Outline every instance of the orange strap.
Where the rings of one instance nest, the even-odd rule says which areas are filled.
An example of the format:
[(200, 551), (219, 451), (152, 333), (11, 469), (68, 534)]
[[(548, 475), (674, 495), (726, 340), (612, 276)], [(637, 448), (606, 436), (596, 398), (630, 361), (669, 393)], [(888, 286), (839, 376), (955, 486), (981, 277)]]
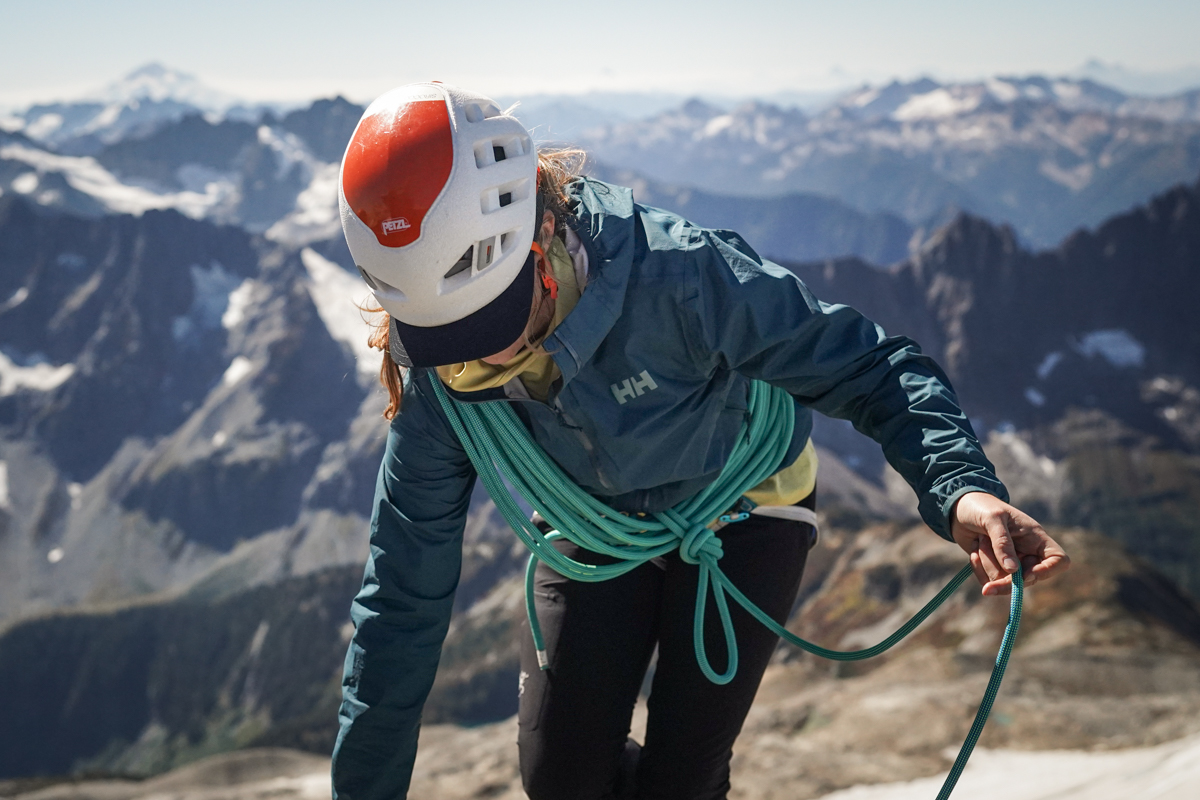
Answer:
[(539, 255), (543, 260), (545, 266), (541, 272), (541, 278), (543, 286), (550, 291), (550, 295), (552, 299), (557, 299), (558, 295), (558, 283), (548, 271), (550, 267), (549, 261), (540, 245), (536, 241), (531, 244), (531, 249)]

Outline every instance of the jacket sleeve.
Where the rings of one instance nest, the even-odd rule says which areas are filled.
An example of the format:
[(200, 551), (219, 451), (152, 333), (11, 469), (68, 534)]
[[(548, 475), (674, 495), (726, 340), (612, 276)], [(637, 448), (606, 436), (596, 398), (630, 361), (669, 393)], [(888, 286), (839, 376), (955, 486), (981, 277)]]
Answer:
[(431, 392), (427, 374), (408, 372), (402, 409), (392, 421), (377, 483), (371, 522), (370, 551), (361, 588), (350, 611), (356, 629), (345, 662), (339, 732), (333, 755), (333, 787), (336, 800), (401, 800), (407, 793), (415, 757), (422, 708), (434, 679), (460, 573), (462, 538), (475, 472)]
[(703, 231), (708, 243), (694, 251), (700, 263), (694, 273), (692, 329), (699, 331), (698, 357), (707, 352), (717, 368), (725, 367), (785, 389), (801, 403), (831, 417), (849, 420), (857, 430), (881, 444), (886, 459), (916, 492), (921, 518), (938, 534), (950, 540), (948, 515), (956, 499), (971, 491), (984, 491), (1007, 501), (1008, 495), (987, 458), (943, 370), (908, 337), (886, 335), (881, 328), (850, 307), (819, 302), (802, 282), (784, 268), (761, 259), (731, 231)]

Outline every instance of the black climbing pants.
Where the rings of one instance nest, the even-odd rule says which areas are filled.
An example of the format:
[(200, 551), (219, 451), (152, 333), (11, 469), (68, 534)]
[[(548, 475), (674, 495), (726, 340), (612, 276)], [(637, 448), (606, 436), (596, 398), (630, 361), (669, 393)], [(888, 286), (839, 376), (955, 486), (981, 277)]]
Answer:
[[(693, 619), (699, 571), (673, 553), (614, 579), (597, 583), (573, 582), (540, 563), (536, 575), (536, 603), (551, 668), (541, 672), (527, 625), (522, 629), (519, 718), (520, 765), (525, 791), (532, 800), (721, 800), (729, 790), (729, 766), (733, 748), (778, 638), (731, 600), (730, 607), (740, 657), (735, 679), (721, 687), (709, 681), (698, 668), (693, 643)], [(807, 554), (815, 534), (807, 524), (755, 515), (720, 530), (724, 553), (719, 565), (735, 586), (777, 621), (784, 622), (795, 602)], [(656, 646), (658, 658), (648, 701), (648, 726), (640, 757), (627, 741), (634, 706)], [(704, 646), (716, 672), (725, 672), (726, 648), (712, 596), (708, 597)], [(613, 561), (559, 539), (554, 546), (577, 560), (597, 564)], [(812, 507), (812, 496), (799, 504)]]

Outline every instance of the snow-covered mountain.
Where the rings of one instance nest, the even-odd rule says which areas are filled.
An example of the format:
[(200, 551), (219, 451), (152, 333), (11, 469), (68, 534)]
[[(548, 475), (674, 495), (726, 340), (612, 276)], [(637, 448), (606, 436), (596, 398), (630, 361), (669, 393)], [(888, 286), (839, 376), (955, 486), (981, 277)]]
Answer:
[(601, 162), (636, 171), (652, 179), (724, 194), (773, 196), (796, 192), (822, 194), (864, 211), (893, 213), (919, 226), (956, 208), (1012, 225), (1027, 243), (1048, 247), (1078, 227), (1094, 225), (1176, 182), (1200, 175), (1200, 91), (1164, 98), (1132, 98), (1092, 82), (1026, 78), (944, 86), (928, 79), (855, 91), (815, 116), (761, 102), (748, 102), (730, 111), (695, 100), (649, 119), (615, 123), (585, 132), (575, 139)]
[(175, 209), (192, 218), (238, 225), (258, 234), (275, 226), (271, 238), (296, 244), (327, 238), (340, 230), (336, 204), (337, 165), (362, 108), (337, 97), (278, 116), (265, 111), (252, 120), (218, 119), (192, 112), (173, 120), (160, 120), (148, 131), (118, 139), (87, 155), (63, 155), (21, 133), (0, 133), (0, 193), (23, 195), (42, 206), (93, 216), (108, 213), (141, 214), (150, 209)]
[[(821, 196), (859, 214), (897, 216), (912, 227), (930, 230), (962, 210), (1013, 226), (1028, 245), (1051, 246), (1080, 226), (1090, 226), (1200, 172), (1200, 89), (1168, 97), (1134, 97), (1091, 81), (1034, 77), (942, 85), (929, 79), (854, 90), (816, 114), (756, 100), (729, 108), (694, 99), (644, 118), (625, 116), (617, 108), (661, 109), (669, 96), (624, 97), (534, 97), (515, 111), (541, 138), (581, 143), (608, 172), (717, 197), (728, 207), (736, 197)], [(240, 226), (298, 246), (336, 234), (336, 166), (362, 108), (339, 97), (291, 111), (230, 108), (191, 78), (155, 65), (139, 70), (104, 93), (105, 101), (61, 106), (36, 106), (9, 120), (0, 133), (0, 191), (25, 195), (42, 205), (87, 214), (174, 208), (190, 216)], [(853, 253), (874, 258), (879, 254), (860, 251), (819, 251), (818, 244), (773, 256), (796, 259)]]
[(202, 113), (240, 116), (257, 115), (262, 110), (245, 105), (237, 98), (210, 88), (193, 76), (155, 62), (136, 69), (122, 78), (75, 100), (38, 104), (0, 119), (0, 128), (12, 132), (20, 132), (37, 142), (61, 153), (72, 155), (90, 155), (106, 145), (128, 137), (150, 132), (163, 123), (177, 121), (190, 114)]
[(864, 87), (843, 96), (832, 106), (848, 116), (870, 121), (889, 119), (899, 122), (909, 122), (922, 119), (944, 119), (968, 115), (979, 110), (1000, 109), (1023, 103), (1050, 103), (1070, 112), (1090, 111), (1122, 117), (1141, 117), (1169, 122), (1200, 121), (1200, 90), (1192, 90), (1168, 97), (1144, 97), (1132, 96), (1094, 81), (1032, 76), (1023, 78), (997, 77), (986, 81), (943, 85), (928, 78), (906, 83), (895, 82), (882, 87)]

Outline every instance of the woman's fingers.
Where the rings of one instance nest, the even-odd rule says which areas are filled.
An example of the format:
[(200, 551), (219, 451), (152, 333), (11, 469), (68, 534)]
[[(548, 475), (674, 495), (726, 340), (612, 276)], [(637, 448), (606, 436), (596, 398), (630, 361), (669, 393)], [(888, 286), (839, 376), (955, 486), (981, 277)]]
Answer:
[(974, 574), (981, 585), (986, 585), (991, 580), (983, 567), (982, 559), (977, 549), (969, 554), (970, 561)]
[(1029, 586), (1065, 571), (1069, 567), (1070, 559), (1063, 550), (1032, 517), (991, 495), (980, 492), (971, 492), (958, 499), (951, 512), (951, 536), (970, 556), (973, 570), (986, 595), (1009, 594), (1012, 587), (1012, 573), (1021, 568), (1025, 585)]
[(1021, 559), (1026, 568), (1027, 583), (1048, 578), (1066, 571), (1070, 565), (1070, 560), (1061, 546), (1033, 519), (1023, 515), (1026, 519), (1022, 520), (1015, 537), (1017, 549), (1021, 554)]
[(984, 526), (997, 560), (998, 566), (1002, 567), (1005, 573), (1012, 573), (1018, 569), (1017, 554), (1009, 528), (1010, 516), (1002, 511), (996, 511), (986, 515), (983, 520)]
[(983, 584), (983, 594), (988, 595), (1002, 594), (1010, 591), (1011, 577), (1007, 571), (1002, 567), (993, 545), (993, 541), (988, 535), (982, 535), (978, 537), (978, 546), (977, 553), (979, 557), (984, 575)]
[(1037, 563), (1032, 569), (1032, 573), (1036, 579), (1044, 579), (1064, 572), (1070, 567), (1070, 559), (1065, 553), (1048, 556)]

